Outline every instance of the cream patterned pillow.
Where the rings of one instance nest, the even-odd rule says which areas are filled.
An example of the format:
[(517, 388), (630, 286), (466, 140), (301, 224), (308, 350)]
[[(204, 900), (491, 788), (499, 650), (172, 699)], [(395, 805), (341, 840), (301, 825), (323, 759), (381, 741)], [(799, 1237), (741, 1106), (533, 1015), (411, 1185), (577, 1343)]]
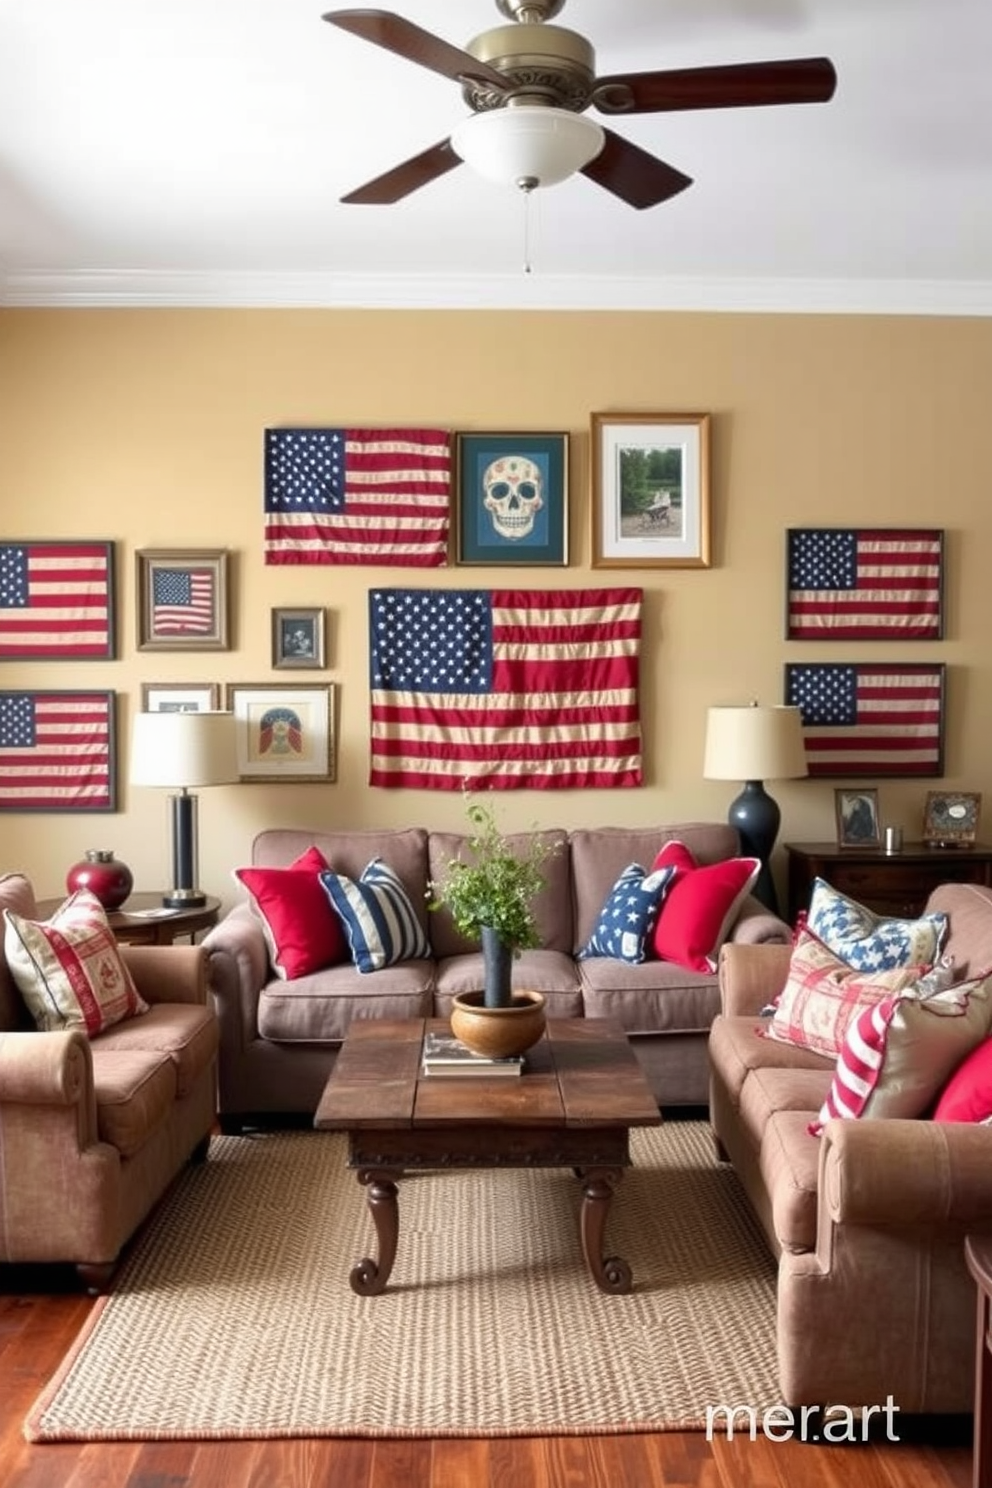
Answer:
[(103, 907), (89, 890), (80, 890), (67, 899), (46, 922), (32, 921), (5, 909), (5, 954), (15, 982), (40, 1031), (52, 1031), (78, 1027), (91, 1037), (119, 1021), (149, 1011), (120, 955)]

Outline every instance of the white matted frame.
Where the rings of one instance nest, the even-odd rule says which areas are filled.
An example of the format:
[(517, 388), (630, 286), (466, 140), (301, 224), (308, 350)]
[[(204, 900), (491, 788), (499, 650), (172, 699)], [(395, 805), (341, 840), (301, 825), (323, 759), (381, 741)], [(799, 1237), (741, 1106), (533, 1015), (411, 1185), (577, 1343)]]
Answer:
[(325, 613), (323, 608), (273, 608), (271, 613), (272, 621), (272, 665), (274, 669), (323, 669), (325, 665)]
[(226, 706), (235, 716), (239, 779), (244, 782), (328, 782), (336, 779), (335, 720), (335, 684), (308, 685), (248, 684), (228, 683), (226, 689)]
[(710, 567), (710, 416), (705, 413), (662, 414), (656, 413), (592, 413), (592, 568), (620, 568)]
[(141, 683), (141, 702), (142, 712), (198, 712), (217, 711), (220, 707), (220, 684)]

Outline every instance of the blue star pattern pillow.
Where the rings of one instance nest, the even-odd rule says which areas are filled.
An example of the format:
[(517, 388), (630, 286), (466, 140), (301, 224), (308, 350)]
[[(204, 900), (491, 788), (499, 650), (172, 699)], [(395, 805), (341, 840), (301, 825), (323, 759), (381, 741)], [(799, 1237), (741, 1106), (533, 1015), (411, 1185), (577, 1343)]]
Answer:
[(676, 872), (676, 866), (667, 866), (649, 873), (639, 864), (633, 862), (621, 873), (604, 904), (592, 935), (577, 958), (606, 957), (636, 965), (646, 959), (646, 943), (654, 929), (666, 890)]
[(869, 971), (888, 971), (912, 965), (932, 965), (937, 961), (948, 927), (947, 915), (940, 913), (926, 914), (915, 920), (882, 917), (857, 902), (846, 897), (821, 878), (815, 878), (808, 915), (808, 928), (837, 956), (852, 968)]

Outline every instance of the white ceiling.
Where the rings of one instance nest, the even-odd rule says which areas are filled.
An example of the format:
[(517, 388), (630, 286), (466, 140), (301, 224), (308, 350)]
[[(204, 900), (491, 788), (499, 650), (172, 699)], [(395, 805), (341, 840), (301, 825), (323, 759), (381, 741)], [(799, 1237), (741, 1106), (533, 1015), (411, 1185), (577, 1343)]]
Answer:
[[(840, 77), (834, 101), (821, 105), (645, 115), (606, 122), (694, 178), (695, 185), (669, 202), (639, 213), (581, 176), (532, 197), (529, 226), (531, 273), (524, 274), (525, 199), (458, 168), (393, 207), (343, 206), (337, 197), (446, 136), (466, 112), (458, 85), (322, 22), (323, 0), (0, 0), (0, 304), (169, 304), (790, 309), (992, 314), (992, 3), (988, 0), (569, 0), (556, 21), (593, 41), (599, 74), (819, 55), (831, 57)], [(398, 0), (398, 12), (458, 46), (503, 21), (492, 0)]]

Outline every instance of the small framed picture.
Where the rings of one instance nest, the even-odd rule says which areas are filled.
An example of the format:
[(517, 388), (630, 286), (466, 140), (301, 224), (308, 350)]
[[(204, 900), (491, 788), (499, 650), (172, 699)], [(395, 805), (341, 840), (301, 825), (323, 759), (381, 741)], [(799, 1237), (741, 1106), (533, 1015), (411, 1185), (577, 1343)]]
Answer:
[(327, 782), (336, 779), (335, 722), (335, 688), (333, 684), (303, 685), (226, 684), (226, 706), (235, 716), (239, 778), (245, 782)]
[(976, 843), (982, 797), (980, 793), (929, 791), (926, 798), (924, 814), (923, 841), (930, 846), (969, 846)]
[(710, 567), (710, 470), (709, 447), (710, 416), (706, 414), (594, 413), (591, 417), (592, 447), (592, 568), (627, 568)]
[(137, 647), (142, 651), (223, 650), (229, 649), (227, 584), (228, 554), (223, 550), (140, 550), (136, 553)]
[(834, 793), (838, 844), (842, 848), (877, 848), (881, 846), (881, 836), (877, 788), (860, 788), (856, 789), (836, 789)]
[(141, 688), (141, 700), (142, 712), (198, 712), (217, 711), (220, 707), (220, 688), (218, 684), (162, 684), (142, 683)]
[(272, 612), (272, 664), (274, 669), (322, 669), (325, 665), (325, 618), (323, 608), (304, 609), (274, 608)]
[(456, 435), (456, 561), (460, 564), (566, 566), (568, 561), (568, 434), (494, 433)]

